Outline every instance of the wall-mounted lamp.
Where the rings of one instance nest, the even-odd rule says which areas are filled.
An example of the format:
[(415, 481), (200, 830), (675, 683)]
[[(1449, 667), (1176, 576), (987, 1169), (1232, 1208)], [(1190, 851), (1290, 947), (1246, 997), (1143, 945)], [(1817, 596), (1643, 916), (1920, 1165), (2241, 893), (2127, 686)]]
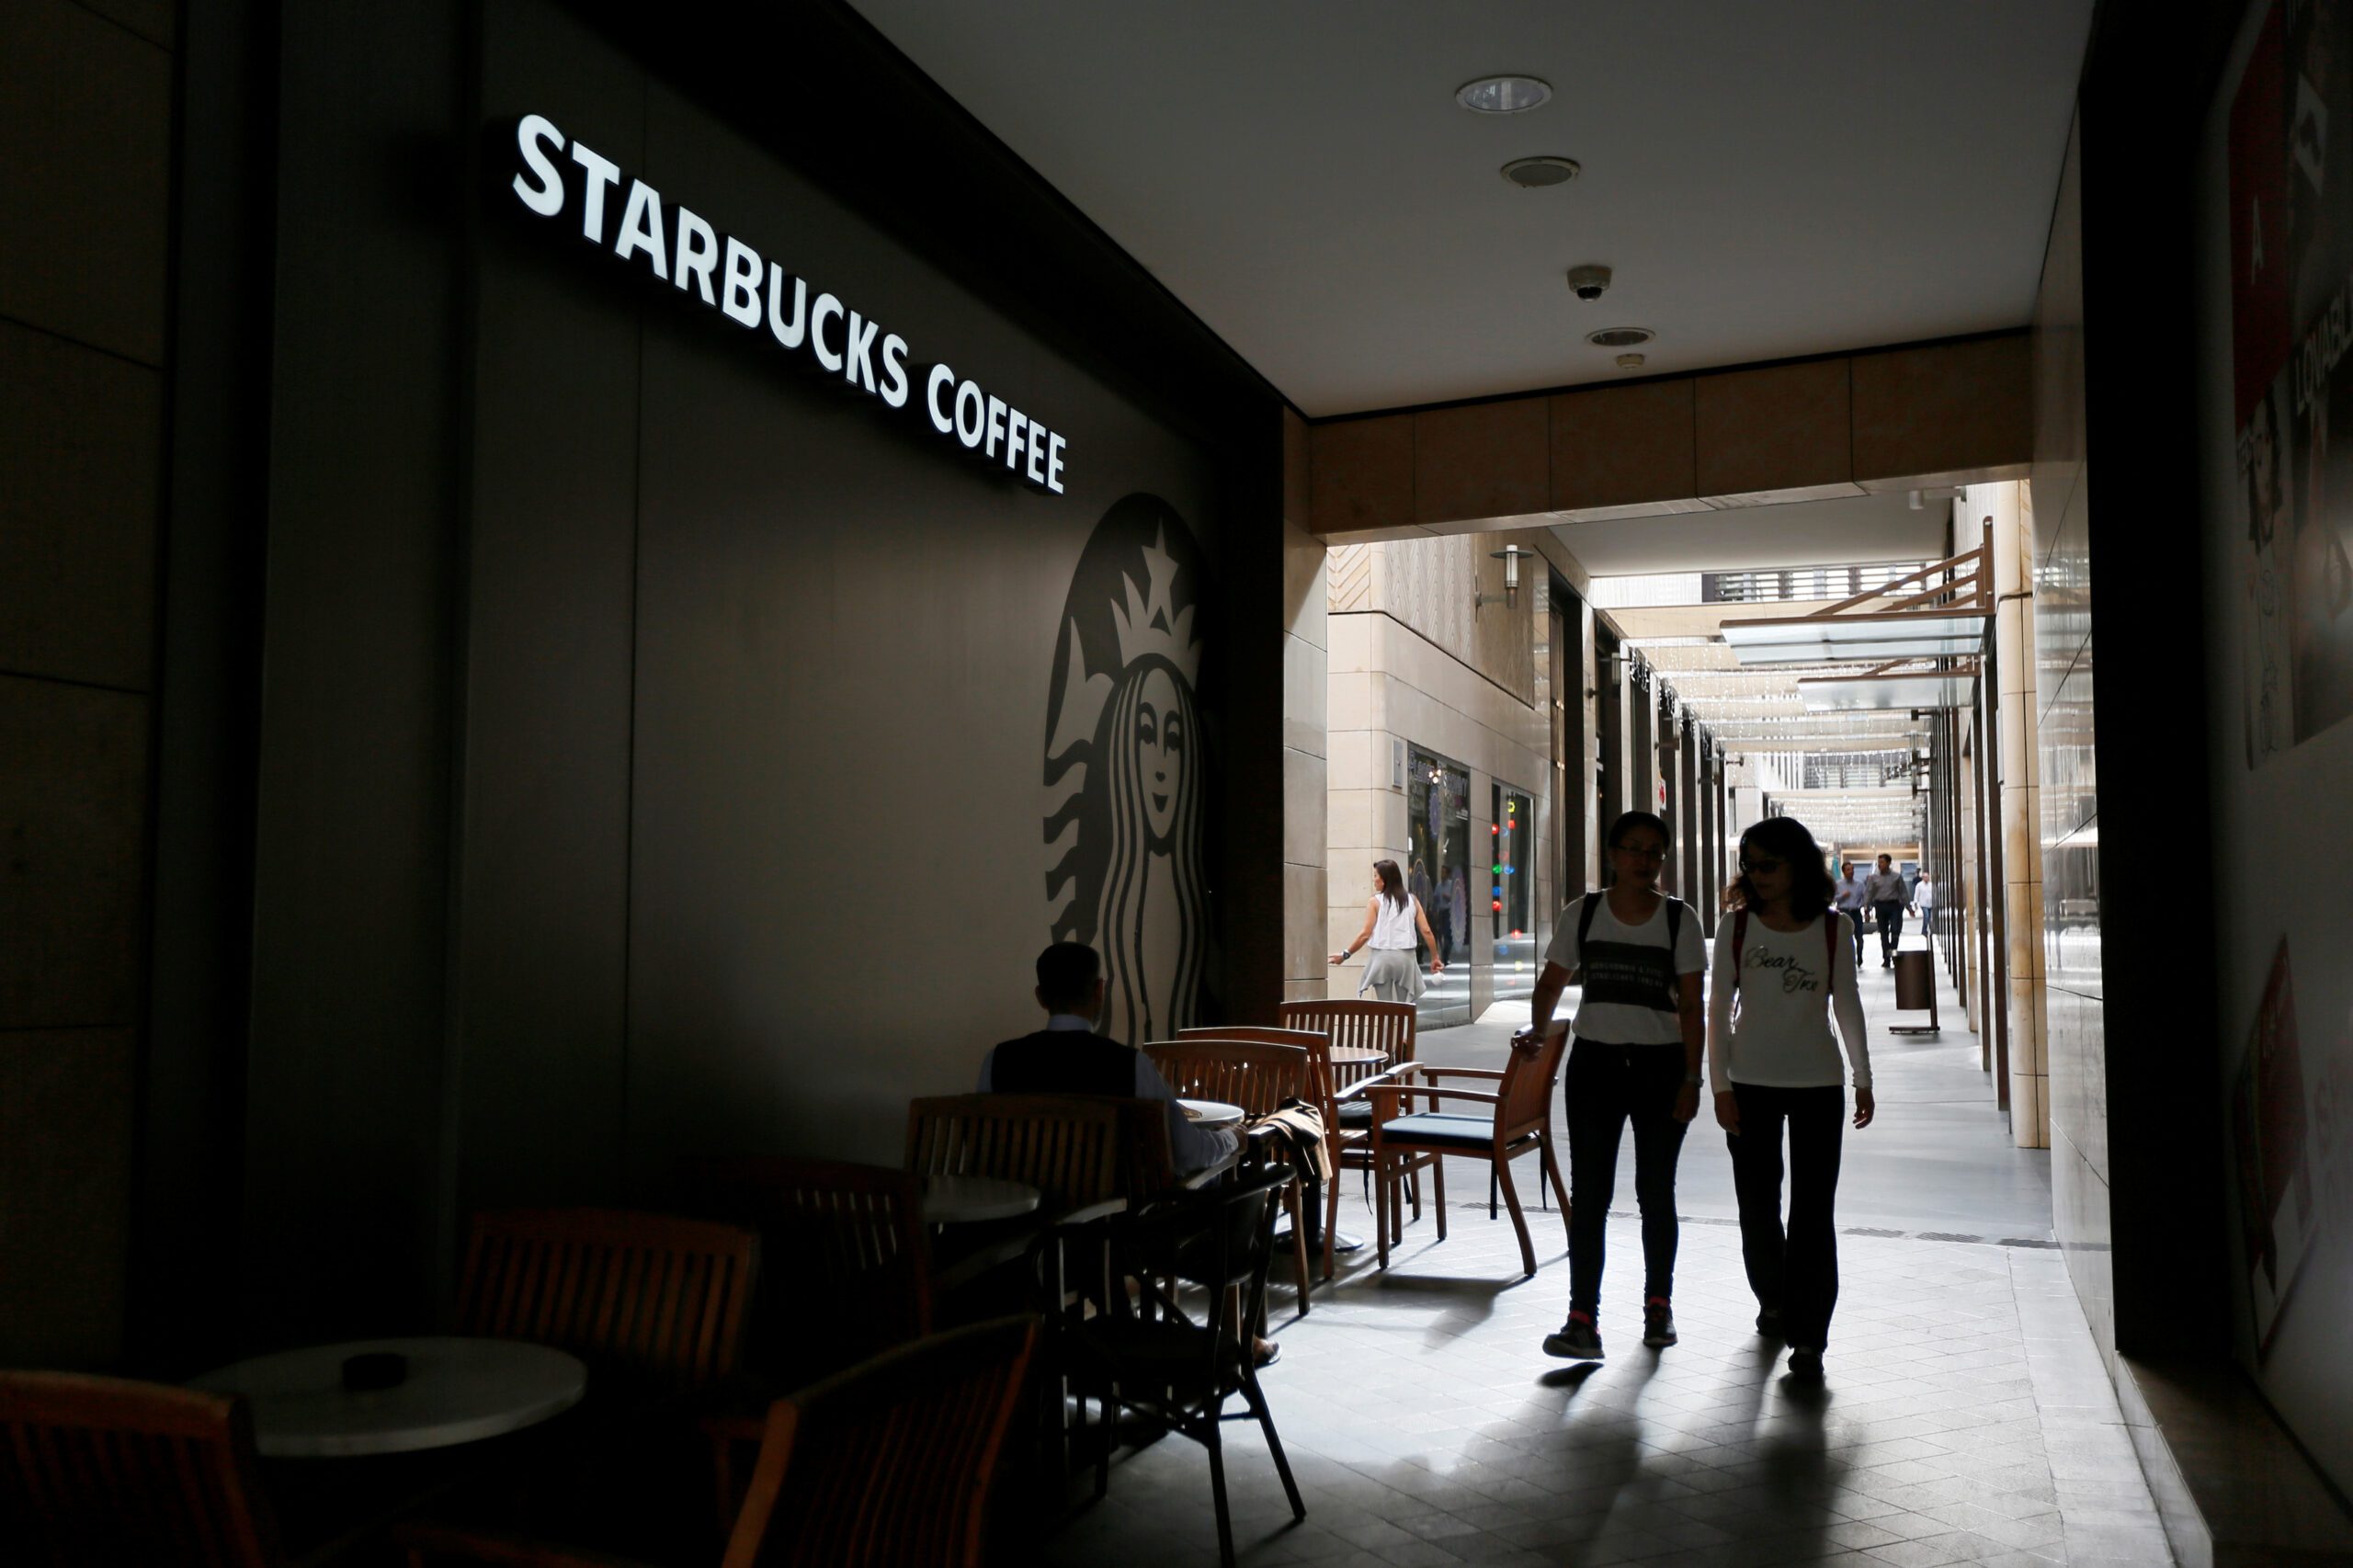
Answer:
[[(1505, 562), (1505, 590), (1500, 601), (1508, 607), (1516, 606), (1519, 582), (1519, 561), (1537, 553), (1511, 544), (1501, 551), (1491, 553), (1490, 558)], [(1497, 601), (1495, 597), (1480, 592), (1474, 593), (1474, 609)]]

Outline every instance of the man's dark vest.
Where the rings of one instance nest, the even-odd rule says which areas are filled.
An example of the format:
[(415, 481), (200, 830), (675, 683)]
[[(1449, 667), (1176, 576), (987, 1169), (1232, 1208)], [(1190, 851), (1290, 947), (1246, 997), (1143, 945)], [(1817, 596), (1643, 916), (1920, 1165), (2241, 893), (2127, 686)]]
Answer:
[(992, 1091), (1011, 1094), (1057, 1094), (1131, 1096), (1135, 1094), (1136, 1051), (1119, 1042), (1087, 1031), (1041, 1031), (1000, 1044), (995, 1050), (990, 1074)]

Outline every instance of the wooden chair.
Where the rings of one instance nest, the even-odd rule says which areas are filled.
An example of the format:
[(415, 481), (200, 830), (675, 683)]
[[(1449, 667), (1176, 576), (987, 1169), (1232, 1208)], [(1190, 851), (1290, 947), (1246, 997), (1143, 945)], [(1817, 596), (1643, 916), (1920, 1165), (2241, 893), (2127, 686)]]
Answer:
[[(1386, 1054), (1388, 1070), (1398, 1068), (1416, 1061), (1417, 1014), (1412, 1003), (1356, 999), (1323, 999), (1280, 1003), (1278, 1015), (1284, 1028), (1325, 1033), (1333, 1046), (1377, 1050)], [(1345, 1092), (1352, 1084), (1345, 1073), (1335, 1092)], [(1367, 1068), (1358, 1075), (1369, 1076), (1381, 1069)]]
[(704, 1389), (733, 1376), (740, 1368), (760, 1253), (756, 1233), (742, 1226), (627, 1210), (558, 1208), (476, 1214), (462, 1272), (458, 1312), (462, 1334), (533, 1341), (566, 1350), (588, 1364), (600, 1404), (617, 1392), (624, 1398), (669, 1397)]
[[(983, 1323), (895, 1348), (772, 1404), (764, 1421), (758, 1459), (723, 1551), (721, 1568), (899, 1568), (909, 1563), (975, 1568), (983, 1562), (987, 1504), (1034, 1343), (1036, 1323), (1024, 1315)], [(460, 1561), (527, 1568), (631, 1568), (624, 1559), (512, 1537), (471, 1536), (413, 1526), (402, 1532), (413, 1568), (433, 1562)]]
[(809, 1385), (895, 1346), (926, 1337), (934, 1329), (936, 1274), (922, 1211), (920, 1178), (904, 1170), (847, 1162), (783, 1157), (683, 1160), (676, 1169), (684, 1199), (698, 1212), (757, 1229), (763, 1256), (771, 1260), (754, 1296), (745, 1359), (753, 1387), (726, 1409), (705, 1416), (722, 1530), (740, 1511), (744, 1457), (753, 1454), (765, 1431), (767, 1402), (781, 1392)]
[[(1539, 1153), (1541, 1179), (1550, 1179), (1566, 1226), (1570, 1209), (1549, 1136), (1549, 1105), (1570, 1035), (1567, 1021), (1555, 1021), (1532, 1047), (1514, 1046), (1502, 1070), (1413, 1065), (1403, 1082), (1372, 1085), (1370, 1093), (1376, 1108), (1371, 1149), (1383, 1195), (1375, 1215), (1380, 1222), (1380, 1265), (1386, 1267), (1392, 1233), (1388, 1218), (1394, 1209), (1393, 1188), (1407, 1160), (1427, 1161), (1431, 1164), (1438, 1238), (1447, 1236), (1442, 1156), (1485, 1157), (1498, 1178), (1519, 1243), (1526, 1276), (1538, 1272), (1535, 1256), (1508, 1163), (1530, 1150)], [(1414, 1110), (1399, 1102), (1415, 1094), (1437, 1102), (1471, 1102), (1490, 1108), (1482, 1114)], [(1493, 1091), (1447, 1087), (1447, 1078), (1493, 1082)]]
[(1040, 1218), (1054, 1223), (1083, 1222), (1123, 1205), (1120, 1113), (1116, 1100), (1086, 1096), (976, 1094), (915, 1099), (910, 1103), (905, 1165), (915, 1176), (948, 1175), (986, 1176), (1023, 1183), (1040, 1190)]
[[(1306, 1514), (1256, 1373), (1251, 1335), (1245, 1327), (1261, 1316), (1273, 1244), (1273, 1196), (1297, 1180), (1292, 1171), (1278, 1166), (1260, 1170), (1216, 1189), (1179, 1193), (1153, 1210), (1118, 1222), (1122, 1269), (1142, 1278), (1176, 1277), (1204, 1285), (1208, 1293), (1203, 1323), (1196, 1324), (1172, 1311), (1153, 1319), (1109, 1314), (1083, 1325), (1077, 1336), (1080, 1390), (1103, 1403), (1095, 1494), (1104, 1496), (1119, 1407), (1142, 1409), (1208, 1449), (1222, 1563), (1231, 1568), (1233, 1557), (1222, 1439), (1224, 1420), (1254, 1418), (1259, 1423), (1296, 1520)], [(1238, 1393), (1246, 1409), (1229, 1417), (1223, 1405)], [(1237, 1312), (1222, 1309), (1229, 1291), (1241, 1292)]]
[(155, 1384), (64, 1373), (0, 1371), (0, 1559), (25, 1568), (118, 1568), (126, 1564), (203, 1563), (209, 1568), (277, 1568), (285, 1562), (270, 1509), (256, 1483), (250, 1417), (242, 1399)]
[[(1372, 1106), (1365, 1091), (1376, 1083), (1395, 1080), (1416, 1060), (1417, 1014), (1411, 1003), (1355, 999), (1322, 999), (1280, 1003), (1278, 1016), (1286, 1028), (1323, 1032), (1333, 1048), (1350, 1047), (1381, 1051), (1387, 1062), (1375, 1065), (1352, 1066), (1335, 1062), (1332, 1067), (1337, 1125), (1345, 1136), (1335, 1162), (1338, 1168), (1364, 1173), (1370, 1189), (1375, 1166), (1370, 1151)], [(1417, 1221), (1422, 1215), (1418, 1162), (1409, 1169), (1403, 1191)], [(1403, 1223), (1403, 1207), (1391, 1217), (1393, 1230)], [(1334, 1225), (1327, 1224), (1326, 1273), (1330, 1273), (1329, 1240)], [(1336, 1187), (1329, 1212), (1336, 1217)], [(1375, 1196), (1368, 1189), (1369, 1205)]]
[[(1109, 1097), (985, 1093), (915, 1099), (910, 1102), (906, 1165), (916, 1175), (972, 1175), (1017, 1181), (1040, 1190), (1040, 1226), (1031, 1246), (1037, 1280), (1037, 1306), (1046, 1320), (1048, 1366), (1039, 1390), (1041, 1426), (1060, 1442), (1065, 1415), (1062, 1392), (1067, 1337), (1092, 1302), (1108, 1311), (1114, 1296), (1101, 1222), (1128, 1210), (1132, 1173), (1121, 1132), (1134, 1119), (1122, 1111), (1127, 1101)], [(1157, 1157), (1165, 1167), (1165, 1143)]]
[[(1305, 1046), (1256, 1042), (1195, 1030), (1184, 1031), (1176, 1040), (1150, 1043), (1143, 1048), (1179, 1097), (1211, 1099), (1238, 1106), (1254, 1120), (1272, 1114), (1290, 1099), (1314, 1105), (1313, 1061)], [(1283, 1188), (1282, 1202), (1290, 1219), (1298, 1312), (1302, 1317), (1308, 1313), (1311, 1276), (1299, 1183)]]
[[(696, 1211), (758, 1230), (763, 1256), (772, 1261), (755, 1295), (747, 1356), (756, 1369), (778, 1369), (799, 1387), (894, 1346), (924, 1337), (934, 1330), (935, 1282), (928, 1234), (922, 1219), (921, 1178), (902, 1169), (847, 1162), (784, 1157), (686, 1160), (678, 1167), (683, 1188)], [(801, 1349), (821, 1341), (826, 1363), (812, 1366)]]

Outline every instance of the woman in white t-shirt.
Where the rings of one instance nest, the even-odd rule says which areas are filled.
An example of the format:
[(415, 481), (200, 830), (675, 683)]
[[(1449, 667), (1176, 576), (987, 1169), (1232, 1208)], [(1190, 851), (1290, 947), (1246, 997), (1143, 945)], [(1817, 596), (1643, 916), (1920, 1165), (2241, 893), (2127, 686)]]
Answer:
[[(1710, 988), (1709, 1070), (1718, 1121), (1726, 1132), (1733, 1160), (1747, 1278), (1758, 1302), (1757, 1331), (1790, 1345), (1791, 1376), (1818, 1380), (1838, 1286), (1835, 1209), (1848, 1067), (1855, 1085), (1854, 1126), (1864, 1129), (1876, 1114), (1854, 952), (1836, 910), (1822, 852), (1802, 822), (1777, 816), (1748, 828), (1739, 843), (1740, 876), (1726, 892), (1732, 916), (1719, 926)], [(1782, 1219), (1782, 1128), (1788, 1124), (1790, 1200), (1786, 1230)], [(1846, 1048), (1843, 1063), (1830, 1028), (1833, 1014)]]
[(1415, 959), (1416, 933), (1434, 953), (1429, 971), (1433, 977), (1444, 971), (1438, 943), (1418, 899), (1410, 894), (1396, 861), (1384, 858), (1372, 863), (1376, 884), (1368, 903), (1364, 926), (1346, 949), (1331, 956), (1332, 966), (1342, 965), (1360, 949), (1369, 949), (1371, 953), (1358, 991), (1360, 995), (1369, 990), (1380, 1001), (1415, 1001), (1426, 987)]

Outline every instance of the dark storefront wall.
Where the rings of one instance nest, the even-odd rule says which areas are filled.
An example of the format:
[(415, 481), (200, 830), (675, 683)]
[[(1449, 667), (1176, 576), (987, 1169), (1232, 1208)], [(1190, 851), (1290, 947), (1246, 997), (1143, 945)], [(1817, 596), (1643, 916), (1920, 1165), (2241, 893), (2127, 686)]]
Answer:
[[(327, 93), (363, 100), (358, 127), (287, 153), (283, 172), (276, 472), (260, 778), (255, 1013), (249, 1057), (243, 1335), (262, 1340), (410, 1322), (442, 1298), (462, 1214), (482, 1204), (630, 1199), (658, 1194), (680, 1154), (791, 1151), (896, 1161), (908, 1096), (968, 1088), (987, 1043), (1035, 1025), (1029, 965), (1051, 933), (1043, 756), (1066, 597), (1097, 523), (1125, 495), (1155, 494), (1192, 530), (1216, 580), (1218, 473), (1192, 444), (550, 5), (502, 0), (481, 13), (478, 103), (449, 87), (347, 85), (464, 59), (467, 29), (407, 15), (377, 36), (288, 19), (285, 121), (328, 113)], [(893, 413), (724, 320), (602, 261), (578, 236), (575, 205), (551, 222), (472, 210), (479, 266), (402, 180), (354, 177), (388, 146), (534, 112), (796, 272), (1068, 436), (1065, 495), (1011, 483), (933, 436), (916, 405)], [(1212, 658), (1220, 606), (1204, 602), (1192, 625)], [(1200, 717), (1216, 730), (1213, 661)], [(1199, 772), (1205, 800), (1232, 787)]]

